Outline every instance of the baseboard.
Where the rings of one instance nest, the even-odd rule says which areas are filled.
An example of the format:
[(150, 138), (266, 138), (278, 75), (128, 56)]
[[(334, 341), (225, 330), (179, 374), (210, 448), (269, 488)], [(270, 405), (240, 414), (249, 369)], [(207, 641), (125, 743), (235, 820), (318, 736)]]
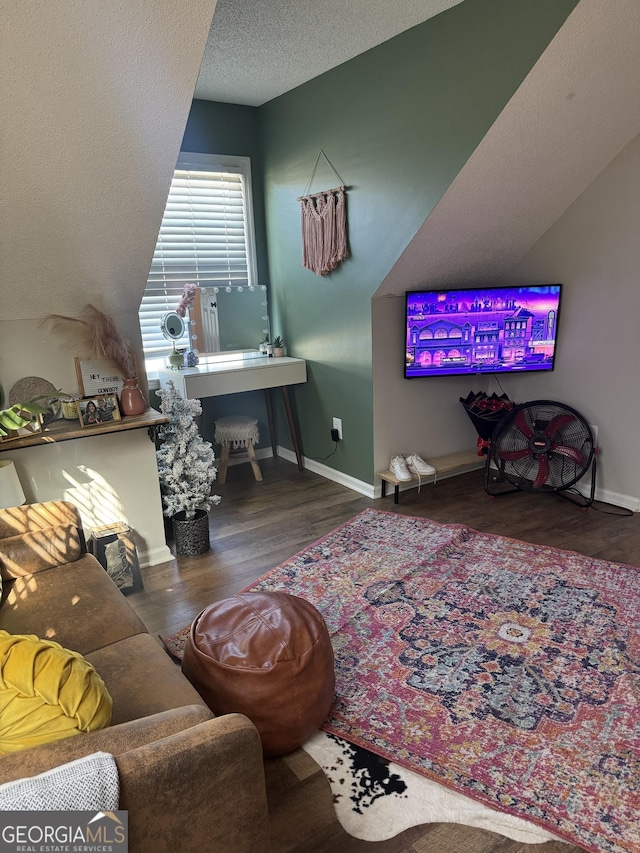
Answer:
[[(595, 494), (595, 500), (630, 510), (634, 512), (640, 512), (640, 498), (628, 495), (618, 493), (608, 490), (596, 487)], [(583, 487), (581, 482), (579, 490), (587, 498), (590, 494), (590, 487)]]
[[(596, 482), (596, 488), (593, 500), (630, 510), (633, 512), (640, 512), (640, 498), (638, 497), (615, 492), (598, 487)], [(573, 487), (586, 499), (590, 499), (591, 489), (591, 477), (589, 473)], [(491, 466), (492, 470), (498, 470), (492, 461)]]
[[(370, 484), (345, 474), (308, 457), (303, 457), (305, 468), (330, 480), (353, 490), (371, 499), (381, 498), (381, 482), (373, 486)], [(595, 500), (630, 510), (634, 512), (640, 512), (640, 498), (613, 492), (596, 487)], [(479, 470), (478, 465), (470, 465), (437, 476), (439, 481), (475, 470)], [(278, 446), (278, 455), (287, 460), (296, 463), (295, 453), (286, 448)], [(400, 492), (417, 488), (416, 480), (399, 486)], [(433, 486), (433, 479), (429, 478), (422, 484), (423, 488)], [(581, 483), (579, 491), (588, 497), (589, 491), (589, 485), (585, 489)], [(270, 448), (268, 452), (263, 451), (264, 455), (272, 456)]]
[[(305, 468), (330, 480), (353, 490), (371, 499), (380, 499), (382, 495), (382, 482), (377, 482), (373, 485), (357, 479), (334, 469), (308, 457), (303, 457)], [(462, 467), (450, 472), (440, 474), (437, 480), (443, 480), (469, 471), (478, 469), (478, 464)], [(286, 448), (278, 447), (278, 454), (289, 461), (297, 462), (295, 454)], [(416, 480), (400, 486), (400, 491), (418, 488)], [(433, 478), (428, 478), (423, 482), (424, 487), (433, 483)]]
[[(304, 465), (306, 469), (318, 474), (332, 481), (351, 489), (356, 492), (372, 499), (380, 496), (380, 488), (377, 489), (378, 493), (377, 496), (375, 487), (370, 484), (336, 470), (317, 461), (307, 457), (303, 457)], [(297, 463), (295, 453), (284, 447), (278, 446), (278, 455), (287, 460), (292, 462)]]
[(171, 560), (175, 557), (167, 545), (144, 551), (137, 551), (138, 561), (141, 568), (145, 568), (157, 565)]

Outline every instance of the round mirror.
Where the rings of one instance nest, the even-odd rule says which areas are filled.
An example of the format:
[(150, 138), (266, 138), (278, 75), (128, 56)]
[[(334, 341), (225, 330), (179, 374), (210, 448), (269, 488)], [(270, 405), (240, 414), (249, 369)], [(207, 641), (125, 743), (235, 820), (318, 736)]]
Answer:
[(162, 333), (166, 339), (175, 341), (182, 337), (185, 332), (185, 323), (183, 318), (176, 312), (168, 312), (161, 318), (161, 329)]

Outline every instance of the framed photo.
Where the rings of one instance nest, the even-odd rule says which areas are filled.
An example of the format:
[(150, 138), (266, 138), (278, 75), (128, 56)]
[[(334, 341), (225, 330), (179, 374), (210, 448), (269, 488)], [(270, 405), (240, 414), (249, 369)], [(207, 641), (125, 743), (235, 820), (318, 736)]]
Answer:
[(77, 401), (78, 414), (80, 425), (83, 428), (122, 420), (118, 404), (117, 396), (114, 394), (105, 394), (94, 397), (86, 398)]
[[(100, 395), (119, 394), (123, 386), (123, 378), (106, 359), (83, 359), (75, 357), (75, 365), (80, 394), (84, 397), (91, 397)], [(138, 366), (135, 353), (129, 353), (129, 367), (131, 376), (138, 376)]]

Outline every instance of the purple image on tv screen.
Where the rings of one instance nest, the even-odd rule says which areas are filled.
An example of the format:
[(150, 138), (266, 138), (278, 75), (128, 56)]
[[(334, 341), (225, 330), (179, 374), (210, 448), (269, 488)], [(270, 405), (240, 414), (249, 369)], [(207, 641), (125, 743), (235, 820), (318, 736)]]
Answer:
[(405, 374), (407, 378), (430, 376), (483, 374), (512, 372), (549, 371), (554, 368), (561, 289), (561, 284), (545, 285), (411, 291), (406, 293), (406, 345)]

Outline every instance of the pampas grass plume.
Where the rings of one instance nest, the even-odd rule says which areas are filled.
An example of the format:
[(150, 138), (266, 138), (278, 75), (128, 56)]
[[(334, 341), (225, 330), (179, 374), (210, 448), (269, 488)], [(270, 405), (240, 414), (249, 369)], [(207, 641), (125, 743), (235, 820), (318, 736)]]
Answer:
[(65, 346), (75, 351), (80, 358), (100, 358), (106, 360), (115, 367), (123, 378), (131, 378), (128, 341), (121, 335), (112, 319), (88, 303), (81, 310), (78, 318), (57, 314), (49, 314), (41, 321), (40, 326), (46, 326), (65, 340)]

